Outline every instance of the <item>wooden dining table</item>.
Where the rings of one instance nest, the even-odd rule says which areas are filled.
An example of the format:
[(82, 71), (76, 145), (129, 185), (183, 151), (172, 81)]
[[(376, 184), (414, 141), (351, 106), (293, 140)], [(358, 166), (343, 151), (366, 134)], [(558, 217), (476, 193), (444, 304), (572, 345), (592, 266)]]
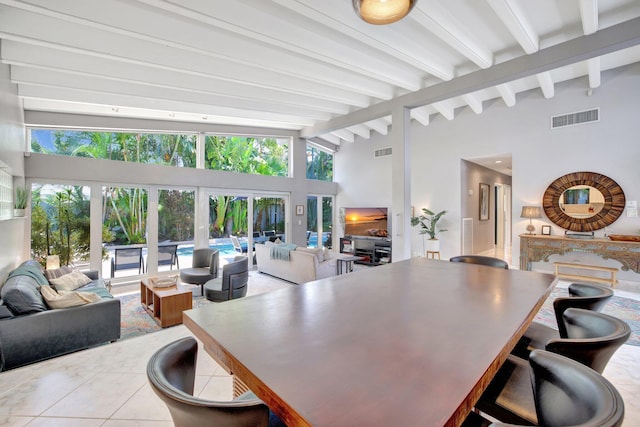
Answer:
[(202, 343), (209, 354), (243, 382), (289, 425), (338, 426), (455, 426), (462, 422), (532, 320), (557, 282), (552, 274), (505, 269), (419, 258), (402, 261), (253, 296), (185, 311), (184, 323)]

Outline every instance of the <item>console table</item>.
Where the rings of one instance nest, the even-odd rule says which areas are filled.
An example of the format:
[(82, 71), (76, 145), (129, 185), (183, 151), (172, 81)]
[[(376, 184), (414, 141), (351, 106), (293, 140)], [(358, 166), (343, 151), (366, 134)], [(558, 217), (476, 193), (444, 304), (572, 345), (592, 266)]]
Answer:
[(521, 234), (520, 239), (520, 270), (531, 270), (531, 263), (541, 261), (548, 262), (548, 257), (555, 254), (562, 255), (573, 252), (582, 253), (592, 253), (606, 259), (612, 259), (618, 261), (622, 264), (621, 270), (626, 271), (631, 270), (640, 274), (640, 242), (622, 241), (614, 241), (604, 238), (574, 238), (562, 236), (534, 235)]

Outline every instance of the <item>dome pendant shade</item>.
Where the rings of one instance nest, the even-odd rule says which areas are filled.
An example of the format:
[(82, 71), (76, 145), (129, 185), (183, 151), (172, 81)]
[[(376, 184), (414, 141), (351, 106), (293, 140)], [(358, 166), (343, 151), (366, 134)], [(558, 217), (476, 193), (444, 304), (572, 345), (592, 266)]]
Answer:
[(390, 24), (399, 20), (406, 16), (416, 4), (418, 0), (353, 0), (353, 6), (356, 12), (365, 22), (376, 25)]

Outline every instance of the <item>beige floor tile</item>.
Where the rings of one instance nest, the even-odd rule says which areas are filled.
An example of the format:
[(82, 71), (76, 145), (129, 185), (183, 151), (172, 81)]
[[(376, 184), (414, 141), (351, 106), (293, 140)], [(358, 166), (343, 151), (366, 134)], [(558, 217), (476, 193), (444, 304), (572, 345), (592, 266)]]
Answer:
[(104, 419), (94, 418), (70, 418), (48, 417), (38, 417), (28, 424), (28, 427), (58, 427), (62, 426), (67, 427), (96, 427), (104, 425)]
[(233, 399), (233, 378), (230, 376), (212, 376), (200, 393), (196, 395), (202, 399), (218, 401), (229, 401)]
[(7, 427), (20, 427), (25, 426), (31, 421), (35, 419), (32, 417), (10, 416), (0, 415), (0, 426)]
[(174, 425), (172, 421), (159, 421), (137, 420), (107, 420), (103, 425), (103, 427), (173, 427)]
[(139, 374), (99, 373), (50, 408), (41, 415), (45, 416), (66, 417), (108, 418), (113, 414), (146, 383), (147, 379), (145, 375)]
[(158, 396), (154, 393), (149, 384), (145, 384), (129, 399), (111, 417), (111, 419), (128, 420), (168, 421), (172, 421), (169, 411), (166, 406)]

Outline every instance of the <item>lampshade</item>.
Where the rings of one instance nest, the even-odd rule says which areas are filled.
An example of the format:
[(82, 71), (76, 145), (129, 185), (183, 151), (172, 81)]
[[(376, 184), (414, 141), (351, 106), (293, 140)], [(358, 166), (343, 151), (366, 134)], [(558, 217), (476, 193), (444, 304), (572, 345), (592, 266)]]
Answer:
[(60, 267), (60, 260), (59, 255), (48, 255), (46, 258), (46, 268), (47, 270), (56, 269)]
[(370, 24), (379, 25), (389, 24), (398, 21), (407, 15), (419, 0), (353, 0), (353, 7), (357, 14), (365, 21)]
[(521, 218), (540, 218), (541, 216), (541, 211), (540, 207), (536, 206), (522, 206)]

